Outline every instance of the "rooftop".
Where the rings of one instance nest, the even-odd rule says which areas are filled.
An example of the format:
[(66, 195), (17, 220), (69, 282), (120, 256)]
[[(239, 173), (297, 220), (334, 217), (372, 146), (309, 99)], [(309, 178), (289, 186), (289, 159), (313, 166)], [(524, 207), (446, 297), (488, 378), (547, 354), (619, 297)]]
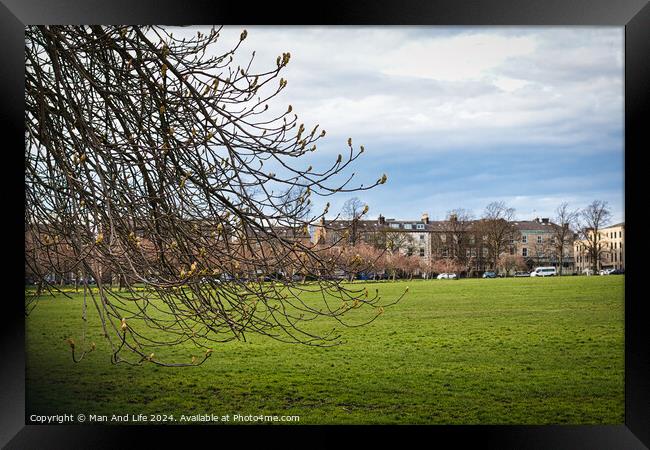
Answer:
[[(422, 231), (440, 231), (449, 230), (449, 220), (439, 221), (405, 220), (398, 220), (390, 218), (384, 218), (381, 216), (376, 220), (366, 219), (361, 219), (357, 221), (357, 228), (361, 230), (372, 231), (383, 229), (396, 229), (415, 232)], [(550, 231), (559, 225), (553, 223), (548, 218), (519, 221), (511, 221), (519, 231)], [(324, 226), (328, 229), (343, 229), (351, 226), (352, 220), (336, 220), (324, 220)], [(469, 224), (472, 225), (479, 222), (479, 220), (471, 220)]]

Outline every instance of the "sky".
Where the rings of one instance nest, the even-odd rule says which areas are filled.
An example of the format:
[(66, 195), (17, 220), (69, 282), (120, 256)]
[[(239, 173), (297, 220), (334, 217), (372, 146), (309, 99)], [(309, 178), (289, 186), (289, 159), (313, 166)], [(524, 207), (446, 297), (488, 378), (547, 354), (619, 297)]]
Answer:
[(339, 212), (344, 202), (354, 195), (370, 206), (368, 216), (418, 220), (425, 211), (434, 220), (443, 219), (449, 210), (463, 207), (479, 217), (488, 203), (501, 200), (514, 209), (519, 220), (553, 216), (556, 208), (562, 201), (578, 209), (597, 199), (609, 202), (613, 223), (624, 221), (624, 166), (623, 27), (419, 27), (403, 26), (369, 27), (353, 26), (326, 27), (228, 26), (221, 33), (225, 47), (237, 41), (243, 28), (249, 32), (238, 53), (246, 59), (255, 51), (254, 69), (275, 68), (276, 57), (290, 51), (292, 59), (282, 73), (289, 85), (273, 101), (282, 112), (290, 103), (308, 131), (316, 124), (328, 131), (313, 158), (325, 167), (346, 150), (349, 136), (355, 146), (364, 144), (365, 152), (345, 174), (354, 173), (358, 184), (369, 185), (386, 172), (389, 182), (368, 191), (313, 200), (317, 210), (329, 200), (331, 213)]

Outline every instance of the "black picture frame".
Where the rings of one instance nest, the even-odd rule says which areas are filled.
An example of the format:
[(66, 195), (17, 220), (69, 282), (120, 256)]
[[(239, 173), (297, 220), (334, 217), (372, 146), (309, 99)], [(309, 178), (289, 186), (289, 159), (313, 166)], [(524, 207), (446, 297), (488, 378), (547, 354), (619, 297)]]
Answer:
[[(24, 231), (24, 198), (20, 194), (25, 175), (19, 170), (24, 144), (24, 26), (34, 24), (190, 24), (293, 25), (567, 25), (590, 26), (609, 25), (625, 27), (625, 203), (627, 251), (625, 298), (625, 424), (608, 426), (527, 426), (309, 427), (254, 427), (268, 443), (278, 438), (278, 443), (308, 445), (313, 442), (307, 434), (318, 433), (318, 443), (336, 445), (351, 432), (360, 433), (375, 440), (395, 439), (422, 440), (425, 446), (444, 442), (492, 448), (612, 449), (613, 448), (650, 448), (650, 354), (642, 268), (640, 261), (642, 220), (643, 152), (650, 148), (644, 112), (650, 111), (650, 6), (646, 0), (553, 0), (433, 1), (425, 2), (386, 0), (348, 2), (333, 0), (321, 4), (269, 2), (252, 5), (248, 3), (158, 0), (101, 2), (97, 0), (3, 0), (0, 4), (0, 93), (0, 117), (6, 130), (1, 141), (5, 170), (2, 177), (5, 212), (4, 251), (18, 258), (24, 251), (20, 233)], [(11, 285), (12, 280), (21, 280), (21, 265), (13, 263), (6, 268), (2, 316), (0, 320), (0, 355), (2, 367), (0, 385), (0, 444), (10, 448), (96, 448), (150, 446), (168, 441), (173, 434), (193, 439), (187, 443), (194, 446), (201, 437), (222, 446), (228, 436), (249, 443), (250, 427), (193, 427), (58, 425), (25, 425), (25, 339), (23, 294), (19, 284)]]

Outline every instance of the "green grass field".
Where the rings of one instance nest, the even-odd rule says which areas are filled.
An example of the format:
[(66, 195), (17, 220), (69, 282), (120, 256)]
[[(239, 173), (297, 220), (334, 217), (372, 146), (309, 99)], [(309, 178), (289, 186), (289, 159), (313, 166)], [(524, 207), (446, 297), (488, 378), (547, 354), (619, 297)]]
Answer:
[[(408, 295), (368, 327), (344, 329), (345, 345), (329, 348), (316, 348), (282, 343), (250, 334), (249, 343), (235, 342), (214, 347), (214, 354), (202, 367), (166, 368), (149, 364), (139, 367), (111, 364), (107, 344), (101, 339), (98, 318), (89, 310), (89, 339), (97, 342), (97, 350), (77, 364), (72, 362), (65, 338), (78, 337), (82, 328), (80, 296), (44, 298), (26, 320), (27, 414), (175, 414), (241, 414), (300, 415), (300, 424), (397, 423), (440, 424), (621, 424), (624, 420), (624, 280), (622, 276), (595, 277), (441, 280), (368, 284), (386, 297), (397, 296), (409, 285)], [(167, 353), (184, 359), (197, 352), (191, 346), (174, 348)]]

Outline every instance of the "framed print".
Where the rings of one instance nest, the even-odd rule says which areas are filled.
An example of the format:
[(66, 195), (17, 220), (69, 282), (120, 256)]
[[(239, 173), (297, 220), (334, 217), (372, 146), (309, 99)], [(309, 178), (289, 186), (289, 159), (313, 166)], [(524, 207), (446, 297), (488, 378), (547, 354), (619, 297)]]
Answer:
[[(643, 113), (648, 107), (650, 6), (631, 0), (615, 5), (603, 1), (533, 2), (328, 3), (317, 16), (288, 6), (243, 7), (227, 3), (208, 4), (6, 1), (1, 8), (3, 45), (3, 119), (8, 128), (5, 186), (11, 219), (5, 233), (8, 252), (24, 253), (23, 290), (8, 263), (3, 333), (2, 444), (10, 448), (139, 446), (174, 436), (250, 438), (249, 426), (263, 439), (293, 435), (336, 442), (352, 433), (379, 439), (417, 434), (420, 439), (502, 448), (645, 448), (650, 445), (647, 343), (640, 258), (641, 156), (648, 143)], [(8, 234), (22, 225), (23, 241)]]

